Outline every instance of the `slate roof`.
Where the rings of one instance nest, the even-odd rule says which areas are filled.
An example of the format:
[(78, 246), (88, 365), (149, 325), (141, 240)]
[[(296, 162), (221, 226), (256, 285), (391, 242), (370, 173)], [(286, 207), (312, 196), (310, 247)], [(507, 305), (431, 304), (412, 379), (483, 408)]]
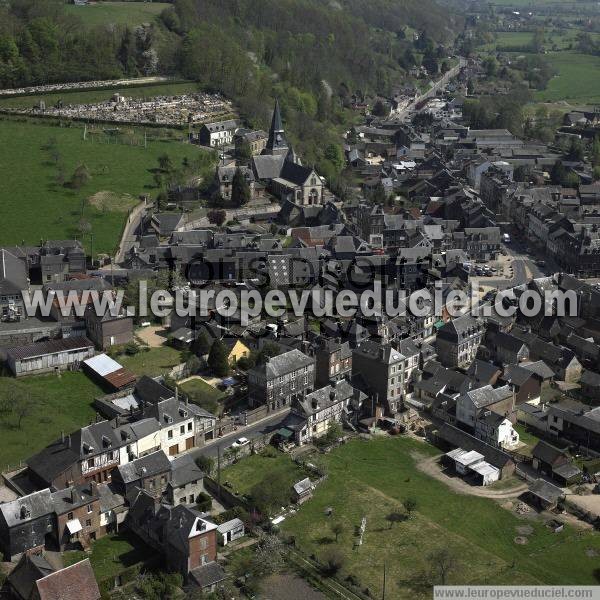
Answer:
[(529, 492), (535, 496), (538, 497), (551, 504), (556, 502), (565, 495), (562, 489), (543, 479), (539, 478), (530, 484), (529, 488)]
[(299, 350), (294, 349), (277, 356), (272, 357), (265, 363), (254, 368), (258, 370), (264, 370), (268, 379), (285, 375), (303, 367), (314, 364), (314, 359), (308, 356)]
[(171, 468), (171, 464), (167, 456), (162, 449), (119, 466), (118, 471), (124, 484), (128, 484), (139, 480), (146, 477), (151, 477), (159, 474), (168, 472)]
[(172, 475), (170, 485), (175, 488), (181, 487), (186, 485), (189, 483), (203, 479), (205, 475), (203, 471), (197, 466), (193, 458), (190, 454), (185, 454), (173, 459), (171, 462)]
[(17, 565), (13, 570), (8, 577), (8, 581), (13, 589), (16, 591), (20, 598), (27, 599), (31, 598), (32, 591), (37, 580), (53, 572), (54, 568), (51, 566), (43, 555), (31, 555), (23, 554)]
[(490, 384), (477, 389), (468, 391), (465, 395), (469, 398), (477, 409), (483, 408), (504, 400), (512, 395), (511, 387), (507, 385), (497, 388), (493, 388)]
[(14, 347), (7, 350), (7, 355), (17, 361), (68, 351), (81, 350), (94, 348), (94, 344), (86, 336), (72, 336), (66, 338), (56, 339)]
[(305, 396), (299, 403), (305, 415), (310, 415), (350, 399), (357, 395), (359, 400), (366, 397), (363, 393), (353, 387), (346, 379), (342, 379), (334, 384), (318, 389)]
[(252, 166), (257, 179), (268, 180), (279, 177), (285, 160), (285, 155), (259, 155), (252, 158)]
[(565, 450), (556, 447), (542, 440), (540, 440), (532, 450), (532, 456), (545, 463), (553, 465), (557, 460), (564, 461), (568, 461), (568, 457)]
[(470, 335), (474, 332), (480, 330), (482, 326), (477, 320), (469, 315), (462, 315), (444, 324), (438, 331), (437, 336), (452, 341), (456, 341)]
[(213, 561), (205, 565), (196, 568), (189, 572), (190, 577), (202, 588), (208, 588), (219, 582), (223, 581), (226, 577), (225, 571), (223, 569), (219, 564)]
[(59, 515), (72, 511), (73, 509), (90, 503), (99, 499), (99, 494), (96, 487), (92, 490), (89, 483), (77, 486), (67, 488), (53, 492), (51, 498), (52, 504), (55, 512)]
[(0, 251), (0, 295), (21, 295), (21, 290), (27, 290), (29, 285), (25, 263), (3, 247)]
[(502, 377), (502, 380), (511, 385), (519, 387), (526, 383), (534, 374), (532, 371), (524, 368), (520, 365), (512, 364), (505, 367)]
[(39, 600), (99, 600), (101, 596), (89, 559), (85, 559), (75, 564), (55, 572), (37, 581), (36, 585), (39, 596)]
[(527, 362), (520, 364), (521, 368), (528, 370), (534, 373), (543, 379), (553, 378), (555, 375), (554, 371), (542, 360), (539, 360), (534, 362)]
[(53, 508), (50, 489), (45, 489), (22, 497), (7, 503), (0, 504), (0, 511), (8, 527), (11, 528), (23, 523), (33, 520), (52, 513)]

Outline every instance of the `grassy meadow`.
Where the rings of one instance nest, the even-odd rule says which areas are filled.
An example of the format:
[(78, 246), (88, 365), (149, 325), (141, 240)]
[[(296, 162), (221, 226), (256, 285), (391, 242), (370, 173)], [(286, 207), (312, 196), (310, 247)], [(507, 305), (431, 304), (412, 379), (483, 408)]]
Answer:
[[(3, 217), (0, 223), (0, 239), (3, 245), (36, 244), (42, 239), (68, 239), (81, 236), (78, 226), (82, 218), (90, 223), (92, 230), (84, 235), (83, 242), (89, 253), (93, 242), (93, 254), (114, 252), (118, 244), (129, 209), (137, 203), (140, 195), (146, 194), (152, 197), (158, 193), (153, 180), (153, 169), (157, 168), (159, 155), (168, 154), (174, 165), (180, 165), (184, 157), (193, 162), (202, 151), (197, 147), (177, 141), (149, 141), (147, 147), (103, 142), (109, 137), (92, 135), (84, 142), (82, 126), (78, 125), (66, 126), (62, 123), (47, 124), (18, 119), (0, 119), (0, 168), (6, 175), (0, 194)], [(63, 180), (69, 181), (79, 164), (85, 164), (91, 177), (79, 190), (65, 187)], [(48, 150), (49, 142), (56, 150)]]
[[(387, 595), (394, 598), (431, 597), (431, 572), (434, 563), (428, 557), (435, 551), (448, 548), (457, 559), (448, 576), (448, 584), (597, 584), (597, 557), (600, 553), (600, 536), (596, 532), (579, 530), (567, 525), (561, 534), (553, 534), (539, 517), (520, 518), (491, 499), (461, 495), (419, 471), (414, 461), (438, 452), (435, 448), (407, 438), (397, 437), (366, 441), (359, 440), (348, 443), (320, 459), (329, 477), (318, 486), (313, 498), (282, 523), (283, 532), (295, 537), (297, 546), (307, 554), (322, 557), (333, 548), (345, 557), (342, 576), (352, 574), (359, 580), (361, 588), (368, 587), (373, 597), (380, 597), (383, 565), (387, 566)], [(359, 526), (364, 515), (368, 519), (362, 546), (355, 547), (355, 528)], [(519, 545), (515, 541), (522, 526), (532, 527), (525, 544)], [(408, 516), (402, 504), (407, 497), (416, 500), (416, 510)], [(336, 543), (332, 523), (342, 523), (343, 531)], [(401, 515), (395, 522), (388, 518), (392, 514)], [(331, 517), (325, 514), (328, 507), (333, 509)]]

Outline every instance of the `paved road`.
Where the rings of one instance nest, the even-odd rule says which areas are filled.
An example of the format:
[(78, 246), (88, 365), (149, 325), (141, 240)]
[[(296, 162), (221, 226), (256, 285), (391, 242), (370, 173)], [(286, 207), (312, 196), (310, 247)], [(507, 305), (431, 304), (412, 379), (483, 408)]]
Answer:
[(288, 409), (266, 418), (258, 422), (247, 427), (240, 427), (235, 431), (219, 438), (203, 447), (192, 450), (190, 454), (195, 458), (201, 455), (212, 457), (217, 457), (220, 448), (222, 454), (234, 441), (240, 437), (245, 437), (251, 440), (259, 438), (268, 433), (278, 430), (288, 415), (291, 410)]

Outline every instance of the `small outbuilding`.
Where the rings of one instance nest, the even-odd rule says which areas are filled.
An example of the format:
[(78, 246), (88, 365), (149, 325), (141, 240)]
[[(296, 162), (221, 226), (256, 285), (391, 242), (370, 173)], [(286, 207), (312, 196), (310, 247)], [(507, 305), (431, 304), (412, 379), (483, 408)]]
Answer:
[(531, 504), (542, 510), (551, 510), (555, 508), (560, 500), (564, 499), (565, 494), (562, 489), (543, 479), (539, 478), (530, 484), (528, 493), (528, 497)]
[(229, 543), (242, 537), (245, 535), (245, 527), (243, 522), (240, 518), (235, 518), (222, 524), (217, 527), (218, 539), (220, 544), (225, 546)]
[(83, 361), (83, 369), (89, 376), (105, 388), (116, 391), (132, 387), (135, 383), (137, 378), (132, 372), (127, 370), (120, 364), (106, 354), (100, 354)]
[(297, 504), (301, 504), (313, 497), (312, 494), (314, 486), (309, 478), (306, 478), (293, 485), (293, 501)]

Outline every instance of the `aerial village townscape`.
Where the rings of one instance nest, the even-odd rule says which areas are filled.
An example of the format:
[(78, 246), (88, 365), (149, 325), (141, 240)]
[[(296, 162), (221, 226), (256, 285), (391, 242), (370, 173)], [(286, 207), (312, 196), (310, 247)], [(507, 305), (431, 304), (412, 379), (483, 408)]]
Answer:
[[(430, 598), (438, 586), (600, 586), (600, 4), (587, 0), (174, 0), (167, 2), (0, 0), (0, 600), (198, 599), (347, 600)], [(386, 304), (361, 300), (356, 312), (342, 310), (347, 297), (375, 298), (382, 291)]]

